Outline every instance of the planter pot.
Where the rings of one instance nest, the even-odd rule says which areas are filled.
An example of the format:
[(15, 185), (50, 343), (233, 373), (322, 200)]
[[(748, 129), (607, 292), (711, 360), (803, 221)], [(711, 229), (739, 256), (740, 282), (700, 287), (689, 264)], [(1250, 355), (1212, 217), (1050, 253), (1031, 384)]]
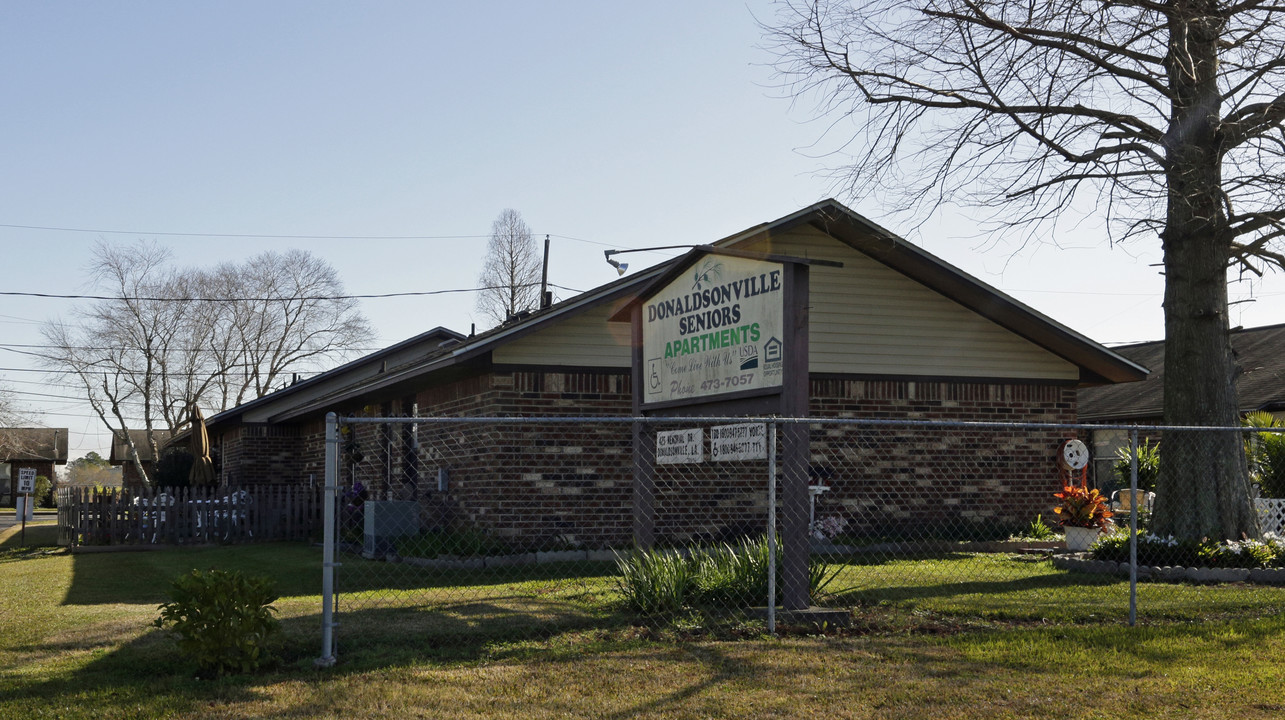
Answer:
[(1096, 527), (1088, 528), (1069, 526), (1064, 527), (1066, 539), (1066, 546), (1068, 550), (1079, 552), (1086, 551), (1098, 538), (1101, 531)]

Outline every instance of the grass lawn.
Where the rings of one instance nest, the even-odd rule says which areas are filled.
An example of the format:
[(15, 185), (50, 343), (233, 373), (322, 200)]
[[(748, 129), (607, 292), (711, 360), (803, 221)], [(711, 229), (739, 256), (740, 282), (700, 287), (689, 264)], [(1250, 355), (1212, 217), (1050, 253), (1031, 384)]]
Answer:
[[(790, 632), (778, 640), (748, 633), (739, 640), (714, 639), (683, 626), (664, 632), (634, 628), (611, 602), (611, 582), (596, 569), (544, 566), (536, 578), (529, 569), (421, 589), (409, 567), (385, 566), (384, 586), (395, 591), (392, 603), (371, 578), (350, 567), (340, 621), (340, 666), (319, 672), (310, 665), (319, 650), (319, 549), (296, 544), (71, 555), (52, 547), (53, 527), (28, 528), (26, 547), (18, 547), (16, 528), (0, 534), (0, 718), (217, 718), (616, 717), (1093, 718), (1278, 718), (1285, 714), (1285, 619), (1280, 611), (1283, 589), (1142, 585), (1143, 623), (1131, 629), (1121, 621), (1128, 586), (1114, 579), (1065, 574), (1031, 558), (965, 555), (841, 566), (832, 602), (857, 605), (858, 629), (837, 638)], [(193, 567), (237, 568), (276, 577), (282, 598), (277, 604), (286, 634), (280, 665), (257, 675), (201, 682), (165, 635), (149, 626), (171, 578)], [(550, 639), (524, 641), (531, 627)]]

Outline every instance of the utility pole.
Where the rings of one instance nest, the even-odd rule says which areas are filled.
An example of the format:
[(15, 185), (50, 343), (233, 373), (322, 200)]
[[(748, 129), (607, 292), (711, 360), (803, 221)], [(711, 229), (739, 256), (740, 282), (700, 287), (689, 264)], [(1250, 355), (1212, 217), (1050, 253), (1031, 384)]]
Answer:
[(547, 289), (547, 277), (550, 243), (550, 236), (546, 234), (544, 245), (540, 298), (540, 310), (549, 307), (552, 303), (551, 293)]

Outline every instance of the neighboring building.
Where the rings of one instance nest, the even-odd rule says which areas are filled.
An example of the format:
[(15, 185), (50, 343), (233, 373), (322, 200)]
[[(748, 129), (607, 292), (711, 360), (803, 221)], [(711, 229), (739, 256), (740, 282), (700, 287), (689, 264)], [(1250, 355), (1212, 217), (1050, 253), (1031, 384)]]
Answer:
[[(1163, 424), (1163, 387), (1165, 343), (1161, 340), (1114, 347), (1113, 352), (1151, 370), (1144, 380), (1123, 384), (1101, 386), (1085, 389), (1080, 396), (1080, 419), (1085, 422), (1127, 424)], [(1285, 324), (1250, 328), (1236, 328), (1231, 331), (1230, 339), (1236, 365), (1235, 384), (1241, 413), (1264, 411), (1285, 415)]]
[[(1081, 422), (1115, 425), (1160, 425), (1164, 424), (1163, 389), (1165, 342), (1161, 340), (1114, 347), (1113, 351), (1150, 370), (1145, 379), (1135, 382), (1086, 388), (1080, 392), (1079, 413)], [(1265, 410), (1285, 419), (1285, 324), (1251, 328), (1236, 328), (1231, 331), (1230, 339), (1236, 365), (1235, 385), (1241, 414)], [(1115, 462), (1117, 448), (1128, 447), (1128, 430), (1105, 429), (1093, 432), (1093, 455), (1095, 459), (1095, 474), (1101, 487), (1111, 487), (1111, 467)]]
[[(715, 247), (836, 261), (843, 267), (813, 267), (810, 282), (810, 412), (812, 416), (1066, 423), (1075, 421), (1078, 388), (1141, 379), (1146, 370), (979, 281), (831, 200), (713, 243)], [(322, 478), (325, 414), (330, 411), (352, 416), (628, 416), (632, 411), (630, 327), (607, 319), (668, 268), (664, 263), (468, 338), (438, 329), (211, 418), (208, 423), (223, 482), (306, 482)], [(373, 495), (417, 499), (429, 518), (453, 518), (493, 533), (530, 536), (572, 536), (585, 543), (619, 542), (630, 534), (630, 439), (624, 428), (586, 426), (461, 427), (451, 431), (452, 447), (461, 453), (446, 473), (433, 441), (406, 425), (376, 440), (377, 426), (359, 424), (345, 443), (362, 452), (346, 454), (345, 471), (376, 479)], [(844, 478), (837, 440), (814, 437), (813, 452), (819, 464), (836, 466), (830, 499), (857, 514), (877, 495), (888, 516), (915, 523), (926, 512), (949, 512), (965, 518), (1017, 521), (1047, 510), (1057, 482), (1053, 456), (1062, 437), (1056, 433), (1027, 433), (992, 441), (985, 447), (902, 447), (855, 475)], [(925, 486), (907, 464), (942, 472), (959, 461), (959, 452), (1006, 456), (987, 477), (941, 484), (942, 502), (929, 509), (913, 498)], [(708, 506), (757, 508), (740, 496), (745, 488), (709, 486), (696, 501)], [(532, 438), (545, 438), (551, 450), (525, 451)]]
[(67, 465), (68, 441), (68, 428), (0, 428), (0, 505), (10, 507), (15, 506), (17, 482), (21, 468), (33, 468), (38, 476), (55, 480), (55, 465)]
[[(137, 488), (143, 484), (142, 475), (131, 457), (128, 444), (123, 433), (117, 429), (113, 434), (113, 440), (109, 457), (110, 465), (122, 467), (122, 485), (126, 488)], [(147, 430), (129, 430), (129, 434), (147, 476), (152, 477), (157, 458), (153, 456), (152, 448), (147, 441)], [(154, 430), (153, 434), (156, 444), (157, 452), (162, 452), (170, 440), (170, 432), (166, 430)]]

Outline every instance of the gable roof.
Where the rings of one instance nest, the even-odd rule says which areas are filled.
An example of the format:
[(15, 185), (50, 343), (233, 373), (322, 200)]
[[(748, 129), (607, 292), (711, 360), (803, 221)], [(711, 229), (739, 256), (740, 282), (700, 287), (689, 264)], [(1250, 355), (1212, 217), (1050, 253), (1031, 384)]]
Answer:
[[(472, 362), (484, 357), (494, 348), (534, 333), (566, 318), (607, 303), (626, 301), (634, 295), (639, 287), (669, 267), (667, 262), (590, 290), (545, 308), (522, 315), (514, 322), (506, 323), (474, 336), (413, 364), (390, 369), (380, 376), (361, 379), (337, 392), (289, 407), (263, 420), (273, 422), (297, 418), (333, 405), (352, 400), (370, 392), (383, 390), (410, 383), (427, 375), (451, 368), (466, 367)], [(212, 426), (222, 419), (221, 414), (207, 423)]]
[[(775, 221), (757, 226), (714, 243), (715, 248), (731, 249), (749, 245), (806, 225), (837, 239), (857, 251), (1008, 330), (1080, 367), (1082, 385), (1130, 382), (1146, 378), (1147, 369), (1039, 312), (918, 247), (833, 200), (826, 200)], [(659, 285), (672, 278), (672, 270), (655, 282)], [(628, 317), (621, 311), (612, 320), (624, 320)], [(684, 263), (690, 260), (690, 253), (674, 262)]]
[(68, 428), (0, 428), (0, 462), (53, 462), (57, 464), (66, 464), (68, 460)]
[[(1144, 378), (1147, 370), (948, 264), (830, 199), (768, 223), (763, 223), (712, 243), (712, 248), (734, 252), (770, 236), (808, 225), (821, 231), (1081, 368), (1081, 383), (1126, 382)], [(455, 334), (457, 341), (401, 363), (391, 364), (377, 373), (359, 372), (398, 346), (369, 355), (299, 384), (211, 417), (206, 423), (212, 428), (229, 421), (254, 422), (281, 422), (320, 412), (336, 405), (356, 401), (368, 393), (405, 387), (431, 374), (483, 361), (493, 349), (548, 327), (567, 318), (608, 303), (622, 305), (634, 299), (640, 291), (679, 265), (687, 254), (621, 278), (468, 338)]]
[[(1240, 412), (1245, 413), (1257, 410), (1285, 411), (1285, 324), (1231, 330), (1230, 339), (1237, 369), (1235, 382)], [(1152, 341), (1116, 347), (1115, 352), (1153, 369), (1145, 380), (1125, 384), (1090, 388), (1080, 391), (1078, 402), (1080, 419), (1087, 421), (1103, 421), (1157, 419), (1163, 417), (1163, 393), (1164, 341)]]
[(396, 344), (361, 357), (332, 369), (214, 415), (206, 420), (207, 427), (232, 420), (271, 414), (274, 406), (293, 406), (306, 403), (313, 398), (328, 395), (362, 377), (376, 376), (385, 373), (390, 369), (414, 363), (441, 353), (445, 347), (457, 344), (467, 339), (464, 334), (439, 326)]

